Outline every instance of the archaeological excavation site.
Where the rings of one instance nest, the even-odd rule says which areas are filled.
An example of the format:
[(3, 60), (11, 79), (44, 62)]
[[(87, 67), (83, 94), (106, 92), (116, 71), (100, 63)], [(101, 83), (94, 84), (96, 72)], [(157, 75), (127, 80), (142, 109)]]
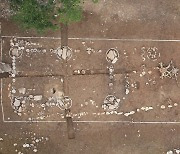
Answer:
[(0, 132), (0, 154), (31, 154), (35, 153), (42, 154), (180, 154), (180, 54), (180, 0), (142, 0), (138, 1), (126, 0), (10, 0), (0, 0), (0, 7)]

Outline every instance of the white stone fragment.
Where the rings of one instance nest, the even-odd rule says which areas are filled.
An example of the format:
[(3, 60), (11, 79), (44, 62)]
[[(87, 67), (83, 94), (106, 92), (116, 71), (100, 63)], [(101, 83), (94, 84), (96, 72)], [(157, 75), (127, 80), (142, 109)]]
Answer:
[(14, 89), (12, 89), (12, 93), (15, 94), (16, 92), (16, 90)]
[(19, 107), (20, 105), (20, 100), (19, 100), (15, 98), (14, 104), (12, 104), (16, 107)]
[(27, 148), (31, 146), (30, 145), (26, 143), (24, 144), (23, 145), (24, 149), (26, 146)]
[(173, 106), (172, 105), (168, 105), (168, 108), (172, 108)]
[(15, 74), (10, 75), (13, 77), (15, 77)]
[(130, 91), (128, 90), (130, 89), (126, 89), (125, 92), (126, 95), (128, 95)]
[(112, 61), (113, 65), (114, 64), (117, 62), (118, 58), (116, 56)]
[(38, 143), (39, 141), (39, 139), (37, 139), (34, 141)]
[(18, 112), (22, 112), (22, 107), (19, 107)]
[(174, 106), (178, 106), (178, 104), (176, 103), (174, 103)]
[(165, 105), (161, 105), (161, 109), (165, 109)]
[(37, 153), (35, 152), (39, 151), (37, 149), (33, 149), (33, 152)]
[(42, 95), (36, 95), (35, 97), (34, 95), (34, 100), (37, 101), (43, 100), (42, 99)]
[(26, 88), (20, 88), (18, 89), (20, 94), (25, 94), (26, 92)]
[(171, 150), (166, 153), (167, 154), (173, 154), (173, 150), (172, 152)]
[(135, 114), (135, 111), (131, 111), (131, 112), (126, 113), (123, 115), (127, 116)]

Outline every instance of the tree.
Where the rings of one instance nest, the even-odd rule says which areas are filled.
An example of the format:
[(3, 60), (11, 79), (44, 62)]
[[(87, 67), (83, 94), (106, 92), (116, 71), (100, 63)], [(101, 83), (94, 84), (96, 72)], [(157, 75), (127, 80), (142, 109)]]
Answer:
[[(67, 24), (67, 25), (73, 22), (78, 22), (79, 20), (80, 22), (83, 17), (83, 13), (82, 4), (84, 0), (34, 0), (10, 0), (11, 7), (15, 13), (13, 17), (13, 19), (19, 23), (23, 28), (34, 29), (35, 29), (39, 32), (43, 32), (47, 29), (58, 29), (60, 24), (59, 23)], [(99, 0), (91, 0), (95, 3)]]

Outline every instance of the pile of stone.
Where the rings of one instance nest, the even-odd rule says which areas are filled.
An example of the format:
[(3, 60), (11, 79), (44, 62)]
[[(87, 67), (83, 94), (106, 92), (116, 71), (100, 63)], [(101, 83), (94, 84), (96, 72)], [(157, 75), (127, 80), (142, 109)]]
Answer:
[(12, 104), (12, 108), (13, 108), (15, 113), (17, 113), (17, 115), (21, 116), (24, 109), (25, 105), (24, 106), (25, 101), (22, 101), (21, 98), (14, 97), (14, 101), (13, 99), (11, 106)]
[(52, 96), (53, 97), (49, 97), (48, 101), (46, 103), (42, 104), (41, 103), (41, 107), (46, 108), (44, 107), (49, 107), (56, 106), (60, 108), (61, 110), (70, 109), (72, 105), (72, 101), (68, 96), (64, 96), (64, 93), (61, 91), (55, 91)]
[(67, 46), (64, 46), (60, 48), (57, 48), (56, 53), (59, 59), (64, 60), (70, 60), (70, 59), (72, 56), (72, 49)]
[(118, 109), (120, 101), (120, 99), (118, 99), (113, 95), (108, 95), (105, 99), (103, 104), (102, 107), (105, 111), (113, 111)]
[(112, 63), (112, 64), (116, 63), (119, 57), (119, 53), (116, 49), (113, 48), (109, 49), (106, 53), (106, 59), (107, 61)]

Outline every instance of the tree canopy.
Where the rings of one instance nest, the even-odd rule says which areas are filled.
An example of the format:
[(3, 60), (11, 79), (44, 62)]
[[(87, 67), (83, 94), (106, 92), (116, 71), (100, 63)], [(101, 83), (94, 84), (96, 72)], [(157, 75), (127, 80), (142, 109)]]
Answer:
[[(85, 0), (10, 0), (11, 7), (15, 13), (13, 17), (13, 19), (19, 23), (22, 27), (27, 28), (31, 28), (35, 29), (40, 32), (42, 32), (47, 29), (56, 29), (59, 27), (59, 23), (69, 24), (73, 22), (78, 22), (79, 20), (80, 22), (83, 17), (83, 11), (82, 4)], [(99, 0), (91, 0), (95, 3)]]

